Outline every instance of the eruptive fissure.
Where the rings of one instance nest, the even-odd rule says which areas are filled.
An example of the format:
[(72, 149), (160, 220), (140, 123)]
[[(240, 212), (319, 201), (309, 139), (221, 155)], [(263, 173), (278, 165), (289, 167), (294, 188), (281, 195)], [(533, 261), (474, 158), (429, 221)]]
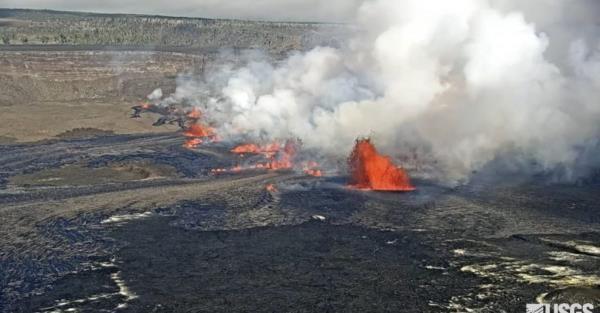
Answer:
[(264, 156), (265, 161), (261, 161), (248, 165), (236, 165), (235, 167), (228, 169), (214, 169), (213, 173), (219, 173), (238, 172), (242, 170), (253, 169), (281, 170), (284, 169), (293, 169), (295, 165), (294, 160), (301, 142), (297, 140), (287, 139), (283, 147), (277, 142), (267, 144), (262, 146), (250, 143), (239, 145), (230, 150), (233, 153), (238, 154), (242, 158), (247, 154), (256, 154)]
[(217, 140), (216, 134), (213, 128), (208, 126), (203, 125), (197, 122), (189, 126), (183, 133), (185, 137), (187, 137), (185, 144), (184, 142), (184, 147), (192, 149), (203, 143), (205, 138), (213, 142)]
[(314, 161), (307, 161), (309, 162), (304, 162), (302, 169), (305, 174), (312, 176), (319, 177), (323, 176), (323, 173), (318, 163)]
[[(393, 164), (390, 157), (379, 154), (370, 139), (358, 139), (355, 146), (348, 159), (348, 163), (350, 171), (350, 186), (358, 189), (392, 191), (410, 191), (415, 190), (406, 172)], [(214, 174), (235, 173), (245, 170), (261, 169), (266, 170), (290, 170), (295, 168), (308, 175), (318, 177), (323, 176), (323, 172), (316, 161), (305, 161), (297, 163), (296, 158), (302, 143), (300, 139), (287, 139), (283, 144), (279, 141), (264, 144), (246, 143), (235, 146), (229, 151), (239, 156), (238, 164), (230, 168), (217, 168), (210, 171)], [(132, 107), (134, 111), (132, 117), (138, 117), (141, 112), (148, 111), (163, 114), (154, 125), (177, 122), (183, 130), (183, 134), (186, 138), (185, 147), (190, 149), (194, 148), (208, 140), (214, 142), (218, 140), (215, 128), (203, 124), (200, 120), (204, 116), (198, 108), (187, 109), (177, 108), (172, 105), (165, 107), (158, 106), (146, 103)], [(242, 159), (249, 155), (263, 156), (261, 160), (242, 164)]]
[(198, 108), (194, 107), (189, 110), (171, 105), (162, 106), (153, 104), (146, 101), (141, 101), (140, 104), (132, 107), (133, 112), (131, 118), (137, 118), (141, 117), (141, 113), (146, 112), (155, 113), (161, 115), (153, 125), (158, 126), (166, 124), (177, 124), (183, 131), (183, 135), (187, 138), (183, 146), (189, 149), (195, 148), (206, 141), (214, 142), (219, 140), (213, 127), (202, 124), (200, 121), (203, 116), (202, 112)]
[(213, 142), (218, 140), (214, 128), (205, 125), (199, 122), (202, 116), (202, 112), (198, 109), (194, 107), (189, 112), (185, 113), (186, 120), (190, 122), (190, 124), (183, 133), (185, 137), (187, 137), (184, 147), (191, 149), (195, 148), (202, 143), (207, 139)]
[(246, 154), (262, 154), (267, 157), (271, 157), (277, 153), (280, 149), (280, 145), (277, 141), (273, 143), (267, 144), (262, 146), (255, 144), (251, 143), (243, 144), (237, 146), (230, 150), (231, 152), (239, 155), (243, 157)]
[[(575, 181), (593, 175), (599, 164), (600, 109), (596, 100), (600, 84), (600, 52), (594, 13), (599, 1), (560, 1), (542, 14), (538, 11), (543, 1), (494, 0), (490, 1), (469, 0), (451, 1), (423, 0), (363, 0), (348, 25), (352, 25), (335, 45), (320, 44), (293, 52), (281, 59), (259, 51), (227, 52), (215, 57), (208, 67), (197, 75), (192, 71), (179, 75), (175, 92), (163, 98), (160, 88), (147, 97), (151, 103), (168, 105), (175, 102), (211, 104), (202, 107), (224, 138), (248, 138), (259, 142), (267, 135), (273, 138), (302, 138), (306, 149), (343, 159), (358, 135), (374, 134), (388, 145), (400, 146), (422, 154), (420, 174), (450, 185), (465, 183), (476, 173), (490, 165), (504, 170), (546, 175), (558, 180)], [(564, 10), (572, 5), (579, 9)], [(504, 162), (512, 164), (505, 169)]]
[(416, 189), (411, 183), (408, 175), (405, 170), (394, 165), (389, 156), (379, 154), (370, 139), (358, 139), (353, 150), (348, 159), (348, 165), (350, 172), (350, 186), (355, 188), (362, 189), (386, 191), (412, 191)]

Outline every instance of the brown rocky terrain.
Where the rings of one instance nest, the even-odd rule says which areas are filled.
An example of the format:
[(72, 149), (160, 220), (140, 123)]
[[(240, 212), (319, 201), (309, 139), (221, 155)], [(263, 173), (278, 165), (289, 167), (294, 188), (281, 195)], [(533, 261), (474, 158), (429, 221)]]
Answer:
[(67, 131), (78, 128), (92, 128), (119, 133), (154, 132), (166, 130), (151, 127), (151, 117), (147, 116), (137, 120), (129, 120), (130, 108), (155, 88), (160, 87), (167, 91), (174, 89), (176, 76), (182, 72), (200, 70), (207, 57), (199, 54), (186, 54), (166, 52), (124, 51), (115, 52), (107, 51), (0, 51), (0, 113), (4, 122), (0, 125), (0, 133), (3, 137), (21, 141), (39, 140), (53, 137)]

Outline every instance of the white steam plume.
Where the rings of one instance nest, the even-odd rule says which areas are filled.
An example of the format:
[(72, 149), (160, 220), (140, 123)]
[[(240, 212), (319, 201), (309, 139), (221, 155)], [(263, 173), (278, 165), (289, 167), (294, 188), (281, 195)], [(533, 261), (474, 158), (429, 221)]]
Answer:
[[(593, 2), (585, 1), (573, 5), (573, 16), (563, 12), (568, 0), (555, 1), (553, 7), (545, 8), (547, 1), (531, 1), (525, 6), (519, 1), (458, 0), (454, 1), (420, 0), (377, 0), (364, 2), (356, 16), (357, 32), (344, 48), (317, 47), (305, 53), (298, 52), (279, 64), (255, 57), (244, 66), (222, 68), (207, 82), (186, 81), (178, 89), (180, 96), (204, 102), (209, 115), (217, 121), (222, 136), (283, 137), (300, 137), (305, 145), (332, 155), (345, 156), (358, 136), (374, 135), (381, 149), (395, 156), (410, 147), (424, 152), (448, 180), (460, 180), (500, 155), (508, 153), (515, 157), (535, 160), (545, 169), (561, 168), (575, 170), (582, 159), (582, 149), (598, 146), (600, 119), (600, 46), (596, 38), (600, 32), (595, 16), (583, 13), (600, 7)], [(216, 95), (211, 97), (190, 96), (185, 90), (212, 90)]]

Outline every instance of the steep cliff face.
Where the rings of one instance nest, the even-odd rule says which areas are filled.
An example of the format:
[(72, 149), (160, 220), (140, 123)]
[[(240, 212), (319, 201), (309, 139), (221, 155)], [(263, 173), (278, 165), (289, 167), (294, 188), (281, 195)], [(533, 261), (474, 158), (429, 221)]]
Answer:
[(206, 56), (179, 53), (132, 51), (128, 52), (92, 51), (0, 51), (0, 80), (2, 84), (0, 95), (0, 104), (16, 104), (34, 101), (67, 101), (142, 97), (155, 87), (174, 85), (174, 78), (179, 72), (195, 70)]
[(178, 73), (202, 70), (203, 65), (209, 57), (201, 54), (187, 54), (167, 52), (133, 51), (37, 51), (0, 51), (0, 114), (3, 118), (3, 122), (0, 126), (0, 132), (6, 137), (27, 141), (48, 138), (69, 130), (84, 127), (128, 133), (135, 132), (164, 131), (169, 128), (152, 128), (152, 117), (133, 121), (129, 119), (130, 107), (157, 87), (169, 92), (174, 90)]

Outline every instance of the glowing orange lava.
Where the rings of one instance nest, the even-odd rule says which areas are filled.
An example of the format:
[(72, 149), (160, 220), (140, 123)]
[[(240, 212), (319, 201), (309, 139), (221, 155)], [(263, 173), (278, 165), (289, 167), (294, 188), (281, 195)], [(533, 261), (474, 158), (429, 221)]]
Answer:
[(318, 163), (314, 161), (309, 161), (304, 163), (302, 169), (305, 174), (312, 176), (319, 177), (323, 176), (323, 174)]
[(248, 154), (262, 154), (269, 158), (275, 155), (280, 149), (280, 144), (275, 142), (261, 146), (251, 143), (239, 145), (230, 150), (232, 153), (241, 154), (239, 155)]
[(199, 124), (193, 124), (184, 132), (184, 136), (189, 137), (211, 137), (215, 135), (214, 129), (210, 127)]
[(350, 181), (350, 186), (361, 189), (365, 189), (387, 191), (411, 191), (416, 189), (410, 182), (409, 176), (402, 168), (396, 167), (388, 156), (380, 155), (369, 139), (361, 139), (356, 141), (356, 144), (348, 160), (348, 163), (351, 174)]
[(239, 154), (254, 153), (260, 153), (261, 149), (258, 145), (249, 143), (251, 144), (245, 144), (239, 145), (230, 150), (233, 153)]
[(279, 151), (275, 156), (271, 157), (270, 161), (266, 165), (268, 169), (276, 170), (281, 169), (289, 169), (293, 167), (293, 160), (297, 152), (297, 140), (287, 140), (284, 146), (283, 150)]
[(254, 144), (242, 144), (230, 150), (233, 153), (242, 155), (247, 153), (260, 154), (264, 155), (267, 160), (263, 162), (258, 162), (254, 164), (241, 167), (239, 165), (230, 169), (215, 169), (211, 171), (216, 174), (231, 172), (237, 172), (248, 169), (262, 169), (275, 170), (290, 169), (294, 167), (294, 161), (297, 151), (298, 140), (287, 140), (282, 150), (277, 142), (262, 146)]
[(183, 134), (187, 139), (183, 146), (189, 149), (192, 149), (205, 142), (202, 138), (208, 139), (212, 142), (216, 142), (217, 138), (215, 131), (212, 127), (205, 126), (195, 121), (195, 124), (193, 124), (186, 129)]
[(322, 171), (319, 169), (304, 169), (304, 173), (310, 176), (319, 177), (323, 176)]
[(204, 142), (203, 141), (203, 140), (199, 138), (187, 138), (183, 146), (186, 148), (191, 149), (195, 148)]

